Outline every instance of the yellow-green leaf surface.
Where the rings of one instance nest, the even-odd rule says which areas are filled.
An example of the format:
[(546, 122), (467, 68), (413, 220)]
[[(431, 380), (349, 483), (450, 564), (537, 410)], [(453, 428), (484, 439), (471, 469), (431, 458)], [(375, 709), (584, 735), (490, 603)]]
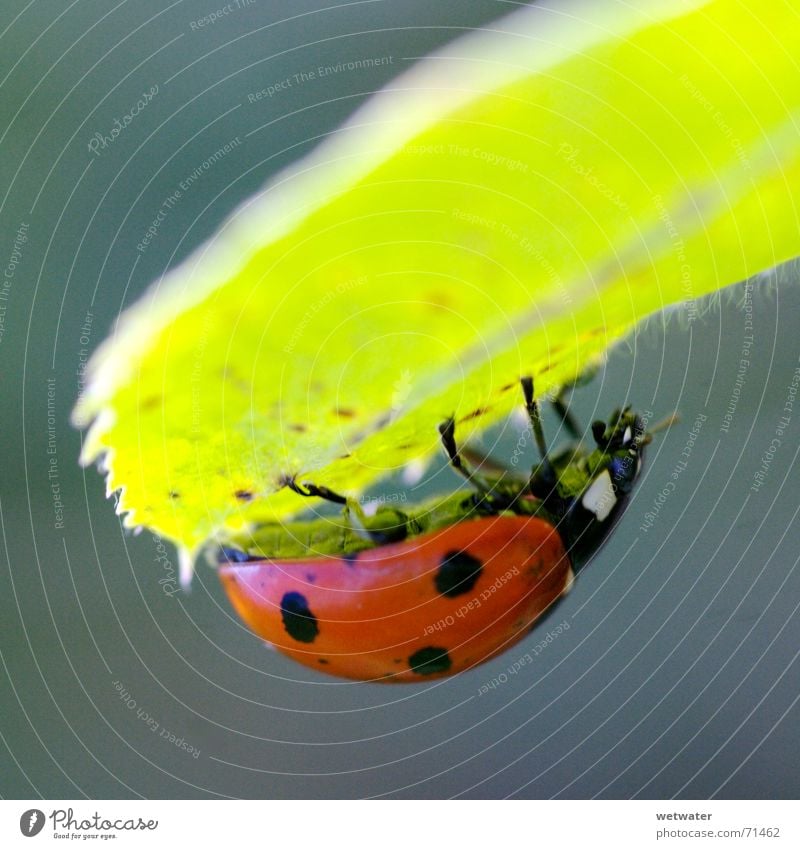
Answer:
[(96, 354), (74, 421), (90, 426), (83, 461), (105, 456), (109, 491), (120, 491), (118, 507), (128, 525), (146, 525), (191, 550), (222, 529), (296, 513), (308, 504), (282, 485), (287, 474), (349, 493), (437, 448), (437, 423), (455, 414), (460, 440), (506, 415), (520, 400), (517, 380), (534, 374), (539, 395), (575, 377), (642, 317), (672, 304), (692, 320), (700, 297), (800, 253), (795, 193), (800, 183), (800, 17), (791, 2), (594, 2), (525, 9), (421, 62), (377, 95), (342, 128), (235, 213), (215, 237), (124, 315), (115, 334)]

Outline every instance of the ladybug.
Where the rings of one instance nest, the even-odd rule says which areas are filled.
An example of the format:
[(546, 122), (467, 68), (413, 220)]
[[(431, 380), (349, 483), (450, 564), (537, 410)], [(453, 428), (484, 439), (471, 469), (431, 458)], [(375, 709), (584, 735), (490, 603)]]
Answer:
[(479, 471), (456, 444), (453, 418), (438, 427), (451, 466), (471, 482), (472, 490), (428, 501), (407, 512), (384, 505), (369, 517), (355, 503), (323, 487), (288, 478), (285, 483), (304, 497), (316, 496), (345, 505), (340, 517), (261, 525), (228, 540), (218, 549), (218, 572), (225, 590), (236, 612), (256, 634), (299, 663), (344, 678), (386, 682), (419, 682), (460, 672), (492, 658), (524, 637), (537, 621), (571, 587), (574, 572), (597, 549), (621, 509), (641, 469), (643, 447), (651, 440), (642, 420), (627, 407), (591, 427), (594, 445), (590, 451), (581, 446), (579, 430), (560, 399), (554, 403), (575, 442), (555, 455), (548, 455), (531, 377), (520, 380), (531, 430), (542, 459), (527, 477), (505, 470)]

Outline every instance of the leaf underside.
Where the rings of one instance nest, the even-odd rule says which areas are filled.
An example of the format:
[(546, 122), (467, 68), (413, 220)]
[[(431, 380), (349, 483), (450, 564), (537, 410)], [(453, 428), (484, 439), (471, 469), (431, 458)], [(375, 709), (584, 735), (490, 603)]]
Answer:
[(800, 22), (789, 3), (718, 2), (592, 3), (567, 15), (530, 7), (428, 59), (378, 94), (348, 124), (237, 212), (212, 240), (129, 310), (91, 363), (89, 384), (74, 413), (77, 425), (91, 424), (82, 459), (86, 464), (105, 454), (108, 490), (120, 492), (118, 504), (128, 526), (146, 525), (190, 550), (221, 531), (295, 514), (308, 504), (283, 485), (288, 475), (350, 493), (438, 448), (437, 424), (453, 414), (460, 441), (506, 416), (520, 401), (518, 378), (531, 373), (539, 396), (577, 377), (641, 318), (672, 305), (692, 321), (699, 298), (800, 253), (800, 231), (792, 189), (799, 184)]

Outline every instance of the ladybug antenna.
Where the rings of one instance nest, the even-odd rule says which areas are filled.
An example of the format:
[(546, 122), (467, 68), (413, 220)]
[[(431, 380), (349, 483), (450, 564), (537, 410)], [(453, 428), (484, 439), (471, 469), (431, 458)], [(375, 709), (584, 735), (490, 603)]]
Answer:
[(534, 396), (534, 385), (532, 376), (521, 377), (520, 381), (523, 392), (526, 410), (531, 424), (534, 436), (541, 458), (541, 465), (546, 476), (551, 479), (555, 479), (553, 469), (549, 459), (538, 405)]
[(642, 446), (652, 443), (653, 435), (657, 433), (668, 429), (680, 421), (680, 416), (676, 411), (669, 415), (639, 435), (638, 440), (638, 444)]
[(672, 426), (680, 422), (680, 415), (676, 412), (674, 412), (648, 429), (646, 434), (651, 435), (661, 431), (669, 429)]

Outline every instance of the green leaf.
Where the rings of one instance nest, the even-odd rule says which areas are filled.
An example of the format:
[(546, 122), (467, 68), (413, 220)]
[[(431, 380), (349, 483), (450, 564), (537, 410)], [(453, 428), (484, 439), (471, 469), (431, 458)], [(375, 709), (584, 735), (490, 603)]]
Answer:
[(691, 323), (701, 297), (800, 253), (794, 188), (799, 185), (800, 23), (791, 3), (705, 2), (599, 3), (526, 9), (424, 61), (377, 95), (342, 128), (236, 212), (213, 239), (124, 315), (114, 336), (97, 352), (73, 420), (89, 429), (82, 460), (87, 464), (105, 454), (109, 491), (120, 491), (118, 506), (129, 526), (146, 525), (191, 551), (220, 530), (290, 515), (308, 506), (282, 484), (288, 474), (347, 493), (438, 449), (437, 423), (455, 414), (460, 441), (504, 416), (519, 402), (518, 378), (532, 373), (539, 396), (576, 377), (641, 318), (671, 305)]

